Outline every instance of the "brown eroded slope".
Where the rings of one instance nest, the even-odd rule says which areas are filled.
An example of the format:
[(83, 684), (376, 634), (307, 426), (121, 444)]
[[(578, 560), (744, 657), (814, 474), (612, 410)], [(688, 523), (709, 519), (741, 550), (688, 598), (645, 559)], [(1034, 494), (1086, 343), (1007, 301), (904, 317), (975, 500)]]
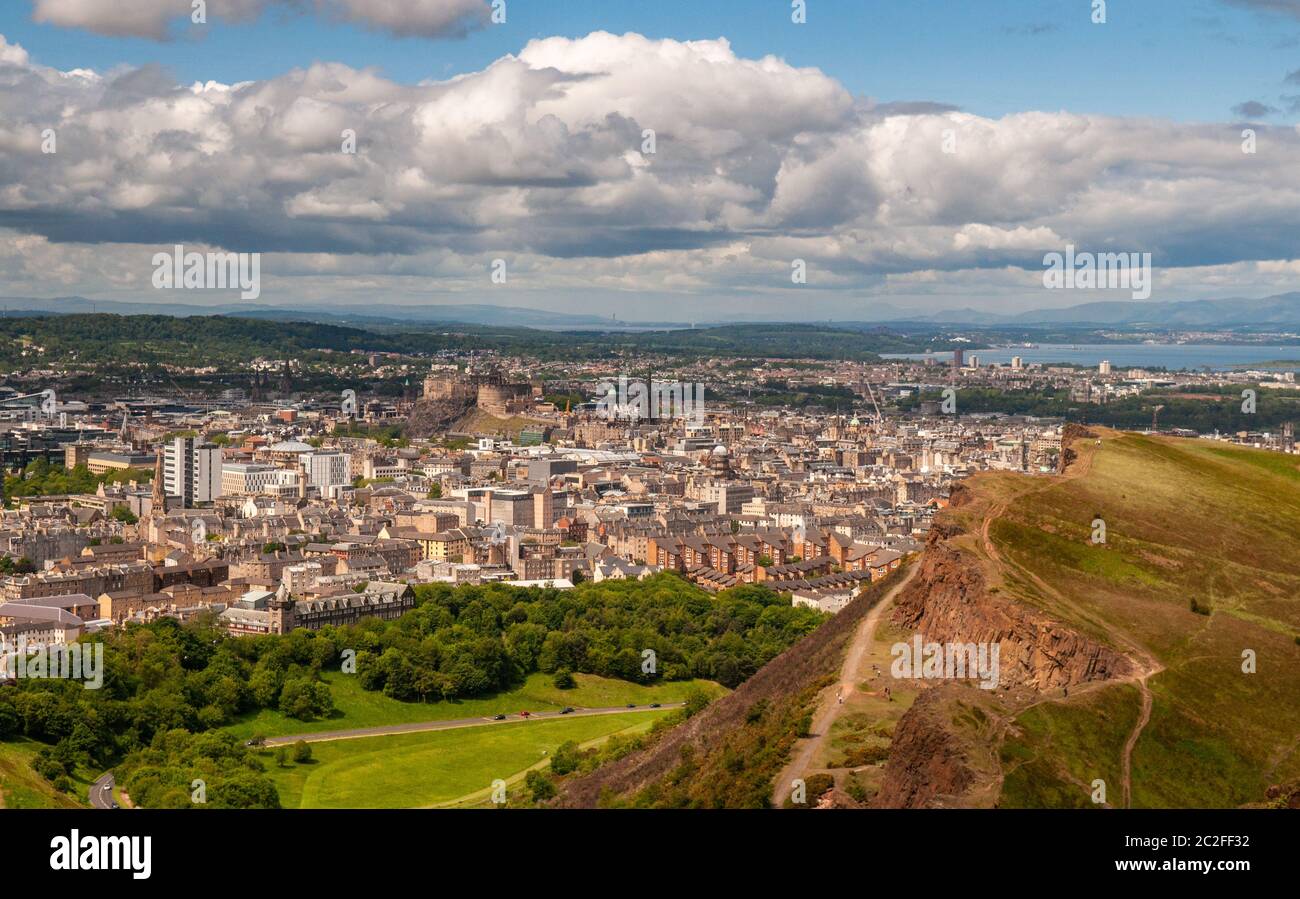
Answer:
[[(895, 624), (905, 633), (922, 633), (926, 642), (996, 642), (1001, 648), (1001, 685), (995, 692), (950, 683), (923, 692), (897, 726), (875, 806), (984, 805), (1229, 806), (1253, 803), (1300, 768), (1293, 737), (1300, 725), (1300, 656), (1293, 636), (1300, 627), (1300, 467), (1292, 457), (1182, 440), (1103, 431), (1087, 437), (1075, 431), (1065, 474), (1051, 478), (980, 474), (959, 490), (928, 546), (917, 577), (896, 603)], [(1268, 670), (1244, 671), (1246, 652), (1271, 659)], [(1094, 519), (1106, 522), (1105, 542), (1091, 541)]]

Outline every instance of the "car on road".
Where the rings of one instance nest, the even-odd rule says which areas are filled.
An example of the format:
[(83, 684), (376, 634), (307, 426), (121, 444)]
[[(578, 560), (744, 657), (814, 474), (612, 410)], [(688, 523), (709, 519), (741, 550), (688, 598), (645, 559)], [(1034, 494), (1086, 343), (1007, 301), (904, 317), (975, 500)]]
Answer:
[(635, 703), (628, 703), (626, 707), (630, 709), (633, 709), (637, 707)]
[(499, 713), (493, 716), (493, 720), (504, 720), (508, 717), (503, 713)]
[(658, 703), (652, 703), (649, 708), (660, 708), (662, 704)]
[(572, 707), (566, 707), (561, 710), (560, 714), (564, 715), (572, 713), (576, 710)]
[(529, 712), (525, 710), (519, 713), (521, 718), (526, 718), (530, 717), (530, 712)]

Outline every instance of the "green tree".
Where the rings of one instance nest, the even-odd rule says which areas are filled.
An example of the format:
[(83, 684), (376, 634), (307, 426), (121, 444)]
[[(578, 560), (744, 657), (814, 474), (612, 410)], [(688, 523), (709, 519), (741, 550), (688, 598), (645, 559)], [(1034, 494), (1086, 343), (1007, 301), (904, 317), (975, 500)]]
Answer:
[(551, 771), (560, 776), (564, 776), (578, 769), (581, 759), (580, 751), (576, 742), (570, 740), (562, 744), (556, 750), (551, 761)]
[(328, 684), (304, 678), (286, 680), (281, 691), (279, 705), (280, 711), (292, 718), (300, 720), (311, 720), (328, 716), (334, 708)]
[(694, 685), (687, 691), (684, 710), (687, 717), (691, 717), (701, 711), (709, 704), (710, 700), (709, 695), (702, 689)]
[(525, 786), (530, 792), (534, 802), (542, 802), (553, 798), (557, 792), (554, 782), (541, 771), (534, 769), (527, 772), (525, 776)]

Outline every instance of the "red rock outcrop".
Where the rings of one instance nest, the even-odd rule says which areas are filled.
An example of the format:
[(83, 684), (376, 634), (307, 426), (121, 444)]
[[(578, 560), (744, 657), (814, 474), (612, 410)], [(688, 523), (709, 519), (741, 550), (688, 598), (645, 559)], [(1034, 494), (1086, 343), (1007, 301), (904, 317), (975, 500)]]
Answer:
[(898, 599), (892, 616), (895, 623), (908, 631), (920, 633), (925, 642), (986, 644), (999, 646), (999, 688), (1029, 687), (1046, 690), (1130, 675), (1135, 668), (1125, 655), (1054, 620), (1043, 613), (1001, 594), (990, 593), (980, 564), (949, 546), (941, 532), (935, 531), (921, 560), (918, 575)]
[(925, 690), (896, 725), (880, 789), (870, 802), (872, 808), (913, 808), (962, 805), (960, 799), (976, 782), (977, 778), (969, 756), (968, 744), (954, 734), (946, 700), (952, 691), (962, 689), (953, 685)]
[[(1127, 676), (1134, 672), (1134, 664), (1123, 654), (1006, 595), (990, 591), (980, 562), (949, 544), (956, 530), (949, 525), (933, 529), (916, 577), (898, 598), (892, 620), (905, 631), (919, 633), (925, 643), (980, 643), (999, 646), (998, 699), (1011, 708), (1023, 702), (1023, 696), (1083, 683)], [(925, 690), (897, 724), (880, 789), (870, 804), (874, 807), (958, 806), (971, 804), (971, 794), (996, 777), (995, 739), (961, 732), (955, 709), (961, 697), (980, 702), (994, 697), (976, 686), (951, 683)]]

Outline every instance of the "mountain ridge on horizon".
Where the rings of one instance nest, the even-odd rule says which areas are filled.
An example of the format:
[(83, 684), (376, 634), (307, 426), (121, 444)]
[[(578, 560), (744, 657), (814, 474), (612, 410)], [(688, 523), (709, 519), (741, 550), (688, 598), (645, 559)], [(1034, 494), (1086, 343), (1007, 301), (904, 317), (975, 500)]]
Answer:
[[(742, 314), (727, 319), (690, 322), (622, 320), (591, 315), (491, 304), (452, 304), (432, 306), (370, 305), (363, 309), (353, 306), (304, 306), (295, 310), (280, 306), (240, 303), (201, 306), (192, 304), (127, 302), (70, 296), (49, 298), (0, 297), (3, 316), (104, 313), (127, 315), (166, 315), (176, 317), (211, 315), (334, 323), (378, 324), (435, 323), (570, 330), (673, 330), (730, 324), (774, 324), (789, 321), (762, 315)], [(1054, 325), (1151, 327), (1157, 329), (1198, 327), (1217, 328), (1275, 326), (1300, 327), (1300, 290), (1256, 299), (1157, 301), (1095, 301), (1066, 307), (1007, 313), (988, 312), (966, 307), (919, 315), (889, 304), (877, 305), (869, 316), (812, 321), (836, 325), (875, 324), (962, 325), (976, 327)]]

